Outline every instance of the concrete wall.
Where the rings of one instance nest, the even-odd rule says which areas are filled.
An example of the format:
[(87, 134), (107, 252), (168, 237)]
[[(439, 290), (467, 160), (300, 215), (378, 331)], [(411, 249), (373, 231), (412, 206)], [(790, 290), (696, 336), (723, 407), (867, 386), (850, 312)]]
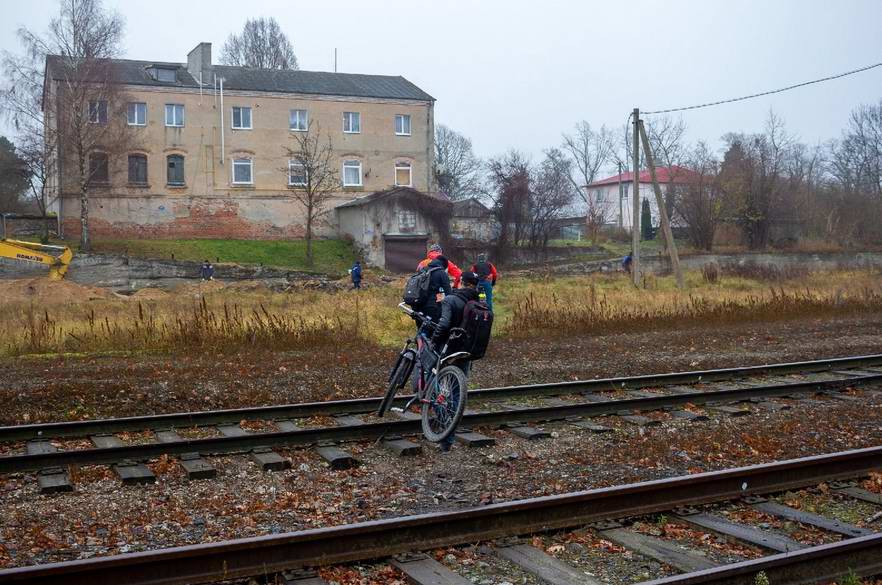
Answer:
[[(419, 212), (415, 212), (416, 224), (414, 228), (403, 230), (399, 223), (399, 213), (403, 211), (413, 211), (413, 209), (402, 204), (398, 197), (390, 197), (381, 201), (354, 207), (345, 207), (337, 210), (340, 232), (352, 237), (367, 263), (383, 267), (385, 262), (385, 235), (428, 235), (430, 240), (437, 240), (438, 236), (428, 219)], [(415, 265), (422, 258), (418, 258), (414, 260)]]
[[(406, 161), (412, 165), (413, 188), (431, 191), (431, 153), (433, 137), (433, 115), (431, 101), (363, 99), (272, 93), (224, 92), (224, 105), (209, 87), (200, 97), (198, 90), (167, 87), (126, 87), (126, 101), (147, 103), (147, 124), (143, 127), (128, 126), (131, 138), (127, 152), (110, 152), (110, 186), (94, 188), (90, 195), (92, 224), (96, 236), (141, 237), (205, 237), (212, 236), (262, 238), (299, 237), (303, 232), (303, 211), (293, 198), (292, 188), (287, 185), (287, 147), (295, 148), (289, 128), (289, 112), (293, 109), (306, 109), (315, 128), (324, 137), (330, 137), (335, 153), (335, 164), (342, 180), (342, 160), (357, 159), (362, 162), (363, 187), (341, 187), (332, 206), (365, 193), (393, 186), (395, 162)], [(61, 211), (66, 236), (78, 236), (80, 207), (74, 173), (65, 173)], [(145, 187), (127, 184), (127, 157), (134, 152), (148, 156), (148, 183)], [(173, 154), (185, 156), (185, 187), (166, 185), (166, 157)], [(237, 157), (253, 159), (253, 186), (232, 185), (232, 160)], [(232, 130), (232, 106), (252, 107), (252, 130)], [(184, 104), (184, 128), (165, 127), (165, 103)], [(343, 134), (343, 111), (361, 113), (361, 134)], [(396, 136), (394, 126), (395, 114), (411, 115), (411, 136)], [(321, 235), (336, 235), (335, 215), (329, 213), (328, 222), (318, 230)], [(223, 126), (223, 151), (220, 143)]]

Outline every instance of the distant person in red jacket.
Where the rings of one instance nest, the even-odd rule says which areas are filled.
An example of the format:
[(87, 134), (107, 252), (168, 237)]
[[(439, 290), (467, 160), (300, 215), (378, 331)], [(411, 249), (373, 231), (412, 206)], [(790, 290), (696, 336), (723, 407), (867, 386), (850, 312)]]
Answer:
[(477, 274), (479, 279), (478, 286), (479, 292), (482, 288), (486, 297), (485, 302), (492, 313), (493, 307), (492, 301), (493, 297), (493, 288), (495, 287), (498, 277), (498, 272), (495, 266), (487, 260), (486, 254), (482, 253), (477, 256), (477, 262), (471, 266), (470, 271)]
[[(426, 267), (429, 263), (443, 254), (442, 247), (438, 244), (431, 244), (427, 257), (417, 265), (417, 270), (420, 270)], [(451, 261), (448, 260), (447, 272), (453, 281), (453, 288), (459, 288), (462, 274), (462, 270)]]

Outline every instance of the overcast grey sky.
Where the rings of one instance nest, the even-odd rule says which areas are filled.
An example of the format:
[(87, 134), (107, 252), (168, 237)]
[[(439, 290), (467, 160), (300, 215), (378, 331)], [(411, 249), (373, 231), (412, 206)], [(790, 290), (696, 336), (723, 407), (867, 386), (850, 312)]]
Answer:
[[(403, 75), (436, 98), (436, 120), (469, 135), (479, 156), (493, 156), (513, 147), (539, 156), (544, 148), (560, 144), (560, 136), (580, 120), (620, 127), (634, 106), (645, 110), (688, 105), (776, 88), (882, 61), (882, 0), (818, 0), (712, 1), (704, 0), (605, 2), (494, 0), (333, 1), (213, 0), (105, 0), (106, 5), (122, 13), (126, 21), (125, 56), (133, 59), (185, 61), (187, 52), (200, 41), (213, 42), (215, 57), (228, 34), (239, 30), (247, 17), (274, 16), (291, 39), (303, 70), (332, 70), (334, 46), (340, 49), (342, 72)], [(882, 99), (882, 67), (855, 76), (770, 97), (685, 114), (691, 140), (705, 139), (716, 147), (720, 136), (729, 131), (759, 131), (771, 107), (784, 118), (789, 130), (810, 144), (838, 136), (854, 106)], [(19, 50), (15, 30), (22, 25), (42, 31), (56, 7), (55, 0), (1, 1), (0, 49)]]

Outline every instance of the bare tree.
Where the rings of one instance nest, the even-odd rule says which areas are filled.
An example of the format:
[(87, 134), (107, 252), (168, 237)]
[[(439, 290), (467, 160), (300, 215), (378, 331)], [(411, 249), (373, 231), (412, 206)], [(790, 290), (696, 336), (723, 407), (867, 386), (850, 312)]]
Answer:
[(453, 200), (460, 200), (479, 195), (481, 191), (481, 179), (480, 175), (482, 164), (479, 158), (474, 155), (471, 140), (462, 134), (440, 123), (435, 129), (435, 180), (440, 190), (445, 193)]
[(241, 34), (231, 34), (228, 38), (223, 47), (221, 55), (221, 62), (226, 65), (242, 66), (267, 69), (292, 70), (299, 69), (298, 61), (294, 52), (293, 46), (278, 24), (274, 17), (247, 19)]
[(766, 247), (769, 242), (771, 225), (776, 220), (785, 218), (792, 210), (782, 205), (785, 183), (783, 179), (786, 168), (786, 162), (795, 141), (786, 131), (782, 119), (770, 111), (764, 133), (751, 135), (739, 134), (729, 134), (723, 137), (728, 146), (721, 168), (720, 186), (724, 194), (728, 211), (739, 223), (748, 245), (752, 250)]
[(685, 142), (686, 124), (681, 117), (676, 118), (667, 115), (663, 116), (651, 116), (646, 123), (647, 134), (655, 159), (656, 166), (664, 166), (668, 168), (668, 180), (665, 186), (664, 197), (665, 206), (669, 217), (673, 221), (675, 210), (677, 173), (675, 168), (683, 166), (689, 154), (688, 148)]
[(686, 224), (690, 241), (696, 248), (711, 251), (717, 227), (722, 215), (722, 193), (719, 186), (719, 162), (705, 143), (701, 141), (683, 162), (690, 171), (689, 180), (675, 201), (676, 211)]
[(315, 226), (331, 209), (327, 204), (339, 187), (339, 180), (334, 161), (334, 153), (329, 133), (322, 138), (319, 124), (310, 119), (306, 132), (292, 132), (292, 146), (284, 148), (289, 163), (283, 170), (287, 177), (287, 183), (292, 189), (292, 196), (303, 207), (305, 214), (306, 261), (309, 266), (313, 266), (313, 249), (312, 245)]
[(518, 245), (524, 238), (529, 215), (529, 203), (532, 186), (532, 169), (529, 159), (523, 154), (515, 150), (511, 150), (503, 156), (490, 160), (488, 164), (488, 177), (492, 191), (490, 196), (493, 200), (493, 213), (500, 226), (500, 233), (496, 243), (497, 248), (495, 256), (503, 263), (510, 244)]
[[(47, 34), (39, 35), (26, 29), (18, 30), (24, 49), (24, 55), (17, 57), (5, 55), (6, 68), (30, 85), (30, 89), (19, 94), (6, 90), (5, 96), (13, 95), (12, 103), (17, 103), (14, 116), (35, 134), (32, 139), (42, 138), (45, 144), (56, 148), (43, 154), (52, 161), (38, 160), (35, 165), (42, 167), (42, 185), (56, 172), (78, 187), (80, 198), (81, 249), (89, 251), (91, 244), (89, 225), (89, 192), (101, 182), (108, 182), (111, 174), (110, 157), (112, 153), (125, 151), (128, 138), (125, 126), (126, 97), (116, 81), (115, 67), (111, 59), (118, 52), (123, 32), (123, 21), (119, 15), (105, 10), (100, 0), (60, 0), (58, 14), (51, 19)], [(42, 112), (36, 110), (34, 100), (36, 79), (45, 79), (45, 87), (41, 86)], [(66, 183), (58, 180), (58, 188), (63, 191)]]
[(564, 211), (571, 205), (578, 189), (571, 181), (573, 161), (566, 157), (560, 149), (553, 148), (546, 151), (546, 156), (536, 171), (530, 198), (529, 210), (530, 232), (530, 244), (535, 247), (546, 248), (554, 225), (554, 221), (563, 215)]
[(597, 180), (599, 172), (609, 165), (615, 159), (615, 141), (612, 134), (605, 126), (601, 126), (600, 131), (594, 131), (586, 120), (576, 125), (574, 134), (570, 135), (564, 134), (562, 147), (573, 160), (571, 167), (570, 180), (578, 195), (589, 208), (592, 204), (592, 200), (585, 187)]

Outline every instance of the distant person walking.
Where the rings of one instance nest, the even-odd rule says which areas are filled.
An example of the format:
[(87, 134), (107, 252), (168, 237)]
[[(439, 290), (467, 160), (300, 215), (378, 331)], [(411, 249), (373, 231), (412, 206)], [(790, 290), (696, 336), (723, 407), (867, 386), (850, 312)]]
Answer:
[(487, 260), (487, 255), (482, 253), (477, 256), (477, 262), (472, 265), (470, 271), (478, 275), (478, 285), (477, 287), (479, 291), (483, 290), (486, 298), (485, 301), (491, 312), (493, 311), (493, 290), (496, 285), (498, 277), (498, 272), (495, 266)]
[(357, 290), (361, 288), (362, 274), (362, 269), (360, 261), (355, 261), (354, 265), (349, 270), (350, 275), (353, 286), (352, 288)]
[(633, 257), (630, 251), (623, 259), (621, 265), (622, 265), (622, 269), (630, 275), (632, 270)]
[(203, 263), (200, 270), (200, 276), (203, 281), (208, 281), (213, 280), (214, 268), (210, 261), (206, 259)]

